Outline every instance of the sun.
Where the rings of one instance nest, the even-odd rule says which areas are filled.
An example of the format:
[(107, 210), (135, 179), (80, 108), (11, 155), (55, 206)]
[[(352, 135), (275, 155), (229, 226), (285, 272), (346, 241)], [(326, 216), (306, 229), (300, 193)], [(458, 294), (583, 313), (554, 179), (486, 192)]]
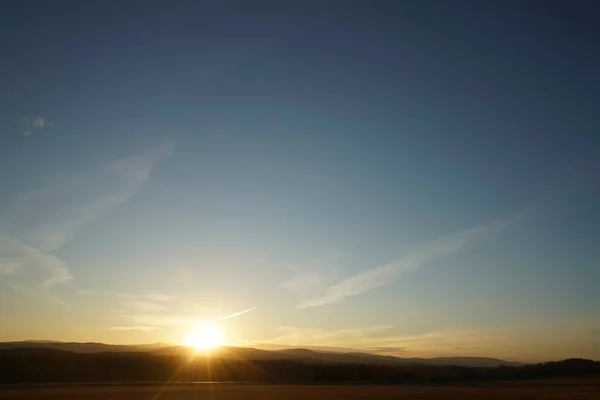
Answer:
[(220, 329), (216, 324), (208, 322), (202, 322), (197, 324), (194, 328), (188, 335), (183, 344), (196, 350), (207, 351), (219, 346), (223, 345), (223, 336)]

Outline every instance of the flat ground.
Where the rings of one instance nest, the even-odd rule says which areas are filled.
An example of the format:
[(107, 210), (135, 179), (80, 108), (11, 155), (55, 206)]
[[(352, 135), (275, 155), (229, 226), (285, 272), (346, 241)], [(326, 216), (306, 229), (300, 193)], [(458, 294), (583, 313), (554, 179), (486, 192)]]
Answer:
[(588, 380), (586, 381), (567, 381), (520, 383), (508, 383), (480, 386), (395, 386), (345, 385), (341, 386), (317, 385), (261, 385), (239, 384), (208, 384), (169, 386), (165, 387), (148, 385), (128, 386), (85, 386), (0, 388), (0, 399), (30, 399), (65, 400), (76, 399), (97, 400), (104, 399), (127, 400), (181, 400), (196, 399), (219, 400), (268, 400), (291, 399), (325, 400), (336, 399), (372, 399), (385, 400), (392, 399), (421, 400), (466, 400), (475, 399), (498, 400), (502, 399), (531, 400), (600, 400), (600, 380)]

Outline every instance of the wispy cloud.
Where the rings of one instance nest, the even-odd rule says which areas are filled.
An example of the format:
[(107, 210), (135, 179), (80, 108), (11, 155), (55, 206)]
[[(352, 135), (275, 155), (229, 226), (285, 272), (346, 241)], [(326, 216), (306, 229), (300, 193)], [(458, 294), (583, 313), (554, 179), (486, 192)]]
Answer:
[(291, 265), (287, 267), (292, 274), (289, 278), (282, 283), (283, 287), (296, 295), (304, 297), (313, 297), (325, 290), (329, 284), (339, 278), (341, 268), (347, 261), (350, 255), (337, 250), (330, 250), (320, 256), (298, 265)]
[(365, 348), (364, 350), (369, 352), (376, 353), (400, 353), (406, 351), (406, 347), (402, 346), (377, 346), (373, 347)]
[(221, 317), (221, 319), (227, 319), (234, 318), (247, 313), (256, 309), (258, 307), (253, 307), (240, 311)]
[(119, 317), (135, 326), (145, 326), (157, 328), (158, 327), (183, 326), (198, 323), (198, 319), (191, 315), (183, 315), (175, 314), (169, 315), (165, 313), (139, 313), (135, 314), (124, 314)]
[(25, 267), (34, 266), (46, 276), (43, 287), (48, 288), (56, 284), (66, 282), (72, 279), (72, 275), (67, 264), (57, 257), (27, 245), (18, 239), (0, 231), (0, 275), (11, 275)]
[(454, 356), (458, 354), (468, 356), (488, 356), (495, 353), (498, 349), (515, 339), (514, 335), (507, 332), (488, 330), (446, 329), (442, 330), (409, 335), (394, 335), (375, 338), (366, 338), (356, 343), (357, 347), (365, 351), (387, 354), (393, 354), (402, 356), (421, 357)]
[(368, 351), (371, 347), (379, 346), (383, 348), (390, 347), (403, 347), (399, 353), (394, 352), (380, 351), (380, 353), (398, 355), (402, 357), (450, 357), (455, 356), (492, 357), (529, 362), (537, 362), (570, 357), (590, 357), (590, 355), (600, 355), (597, 344), (593, 341), (598, 336), (589, 331), (573, 332), (530, 326), (508, 326), (501, 329), (443, 329), (419, 334), (386, 336), (375, 339), (368, 339), (357, 343), (356, 347)]
[[(600, 358), (600, 347), (598, 347), (598, 317), (587, 317), (579, 319), (569, 319), (547, 325), (545, 321), (526, 322), (501, 328), (491, 328), (483, 329), (454, 327), (411, 334), (399, 334), (390, 326), (377, 326), (347, 329), (324, 329), (301, 327), (279, 327), (280, 335), (264, 342), (277, 345), (318, 347), (327, 346), (332, 350), (336, 348), (351, 349), (355, 351), (368, 352), (405, 357), (451, 357), (456, 355), (471, 357), (491, 357), (528, 362), (536, 362), (573, 357)], [(578, 329), (570, 329), (573, 325), (577, 325)]]
[[(43, 189), (33, 191), (17, 197), (13, 203), (0, 217), (0, 273), (11, 275), (27, 271), (39, 276), (40, 271), (44, 274), (43, 287), (47, 288), (71, 280), (73, 276), (68, 265), (52, 253), (58, 250), (84, 226), (96, 220), (108, 211), (131, 198), (148, 178), (151, 170), (159, 160), (169, 157), (171, 150), (171, 144), (164, 144), (146, 153), (129, 156), (115, 161), (66, 183)], [(32, 119), (29, 124), (44, 126), (44, 120)]]
[(161, 312), (169, 309), (169, 305), (162, 302), (142, 300), (131, 300), (123, 303), (123, 305), (129, 309), (135, 310), (141, 312)]
[[(106, 302), (115, 306), (112, 310), (118, 320), (113, 325), (119, 327), (142, 327), (149, 329), (177, 328), (195, 324), (204, 319), (216, 319), (220, 313), (220, 306), (211, 305), (211, 301), (201, 295), (195, 296), (177, 293), (168, 294), (163, 292), (123, 292), (99, 290), (79, 289), (78, 293), (82, 295), (104, 297)], [(251, 311), (256, 308), (253, 308), (226, 316), (230, 318)]]
[(267, 341), (274, 344), (280, 344), (296, 346), (297, 345), (337, 346), (347, 346), (366, 338), (371, 338), (380, 334), (392, 328), (390, 325), (381, 325), (377, 326), (370, 326), (346, 329), (328, 330), (310, 327), (282, 326), (277, 328), (282, 334)]
[(173, 296), (162, 293), (156, 293), (150, 292), (144, 293), (118, 292), (112, 291), (98, 290), (82, 289), (78, 289), (78, 293), (84, 295), (90, 295), (103, 296), (116, 297), (124, 299), (131, 299), (144, 301), (161, 302), (169, 302), (174, 300)]
[(122, 331), (153, 331), (157, 329), (156, 327), (150, 326), (113, 326), (109, 328), (111, 329), (109, 330)]
[(415, 270), (434, 261), (460, 251), (466, 246), (494, 232), (502, 229), (516, 222), (517, 218), (509, 218), (494, 221), (468, 230), (444, 236), (423, 245), (406, 255), (389, 264), (364, 271), (327, 288), (323, 295), (308, 299), (301, 302), (298, 307), (303, 308), (320, 306), (343, 301), (346, 297), (359, 295), (392, 282), (402, 275)]
[(34, 130), (41, 130), (45, 128), (54, 125), (42, 116), (31, 116), (33, 117), (24, 118), (23, 121), (25, 128), (23, 133), (27, 136), (32, 135)]
[(164, 144), (146, 153), (129, 156), (115, 161), (66, 183), (48, 188), (34, 191), (18, 197), (3, 216), (2, 228), (29, 245), (43, 251), (53, 251), (59, 249), (68, 240), (73, 237), (76, 231), (85, 225), (96, 220), (108, 211), (131, 198), (147, 180), (152, 169), (158, 161), (169, 156), (171, 152), (171, 145)]
[(392, 354), (405, 357), (422, 357), (468, 355), (486, 355), (486, 351), (490, 354), (508, 344), (516, 338), (515, 333), (489, 330), (478, 330), (450, 329), (406, 335), (394, 334), (394, 326), (371, 326), (348, 329), (324, 329), (301, 327), (279, 327), (280, 335), (269, 340), (268, 343), (292, 346), (327, 346), (333, 348), (352, 349), (356, 351), (384, 354)]
[(295, 293), (303, 294), (311, 292), (320, 287), (323, 283), (323, 278), (319, 274), (311, 272), (297, 271), (293, 271), (294, 275), (283, 283), (283, 287)]

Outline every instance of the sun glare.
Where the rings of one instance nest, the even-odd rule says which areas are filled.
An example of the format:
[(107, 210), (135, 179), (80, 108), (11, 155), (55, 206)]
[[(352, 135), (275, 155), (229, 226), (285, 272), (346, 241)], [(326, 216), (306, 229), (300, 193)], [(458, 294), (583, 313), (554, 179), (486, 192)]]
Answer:
[(218, 326), (212, 323), (204, 322), (196, 325), (194, 329), (190, 332), (185, 341), (184, 345), (188, 346), (200, 351), (207, 351), (219, 346), (223, 345), (223, 337), (221, 331)]

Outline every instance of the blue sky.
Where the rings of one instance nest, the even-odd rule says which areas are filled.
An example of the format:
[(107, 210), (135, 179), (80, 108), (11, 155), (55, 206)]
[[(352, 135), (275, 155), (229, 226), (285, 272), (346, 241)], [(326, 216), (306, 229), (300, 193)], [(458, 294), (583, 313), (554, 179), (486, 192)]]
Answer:
[(600, 282), (598, 162), (600, 86), (596, 5), (593, 1), (528, 3), (458, 1), (294, 2), (258, 1), (138, 2), (8, 1), (0, 8), (0, 90), (0, 340), (45, 339), (123, 343), (178, 341), (197, 320), (218, 320), (230, 343), (329, 346), (376, 350), (401, 356), (482, 355), (527, 360), (574, 357), (599, 358), (600, 302), (596, 282)]

